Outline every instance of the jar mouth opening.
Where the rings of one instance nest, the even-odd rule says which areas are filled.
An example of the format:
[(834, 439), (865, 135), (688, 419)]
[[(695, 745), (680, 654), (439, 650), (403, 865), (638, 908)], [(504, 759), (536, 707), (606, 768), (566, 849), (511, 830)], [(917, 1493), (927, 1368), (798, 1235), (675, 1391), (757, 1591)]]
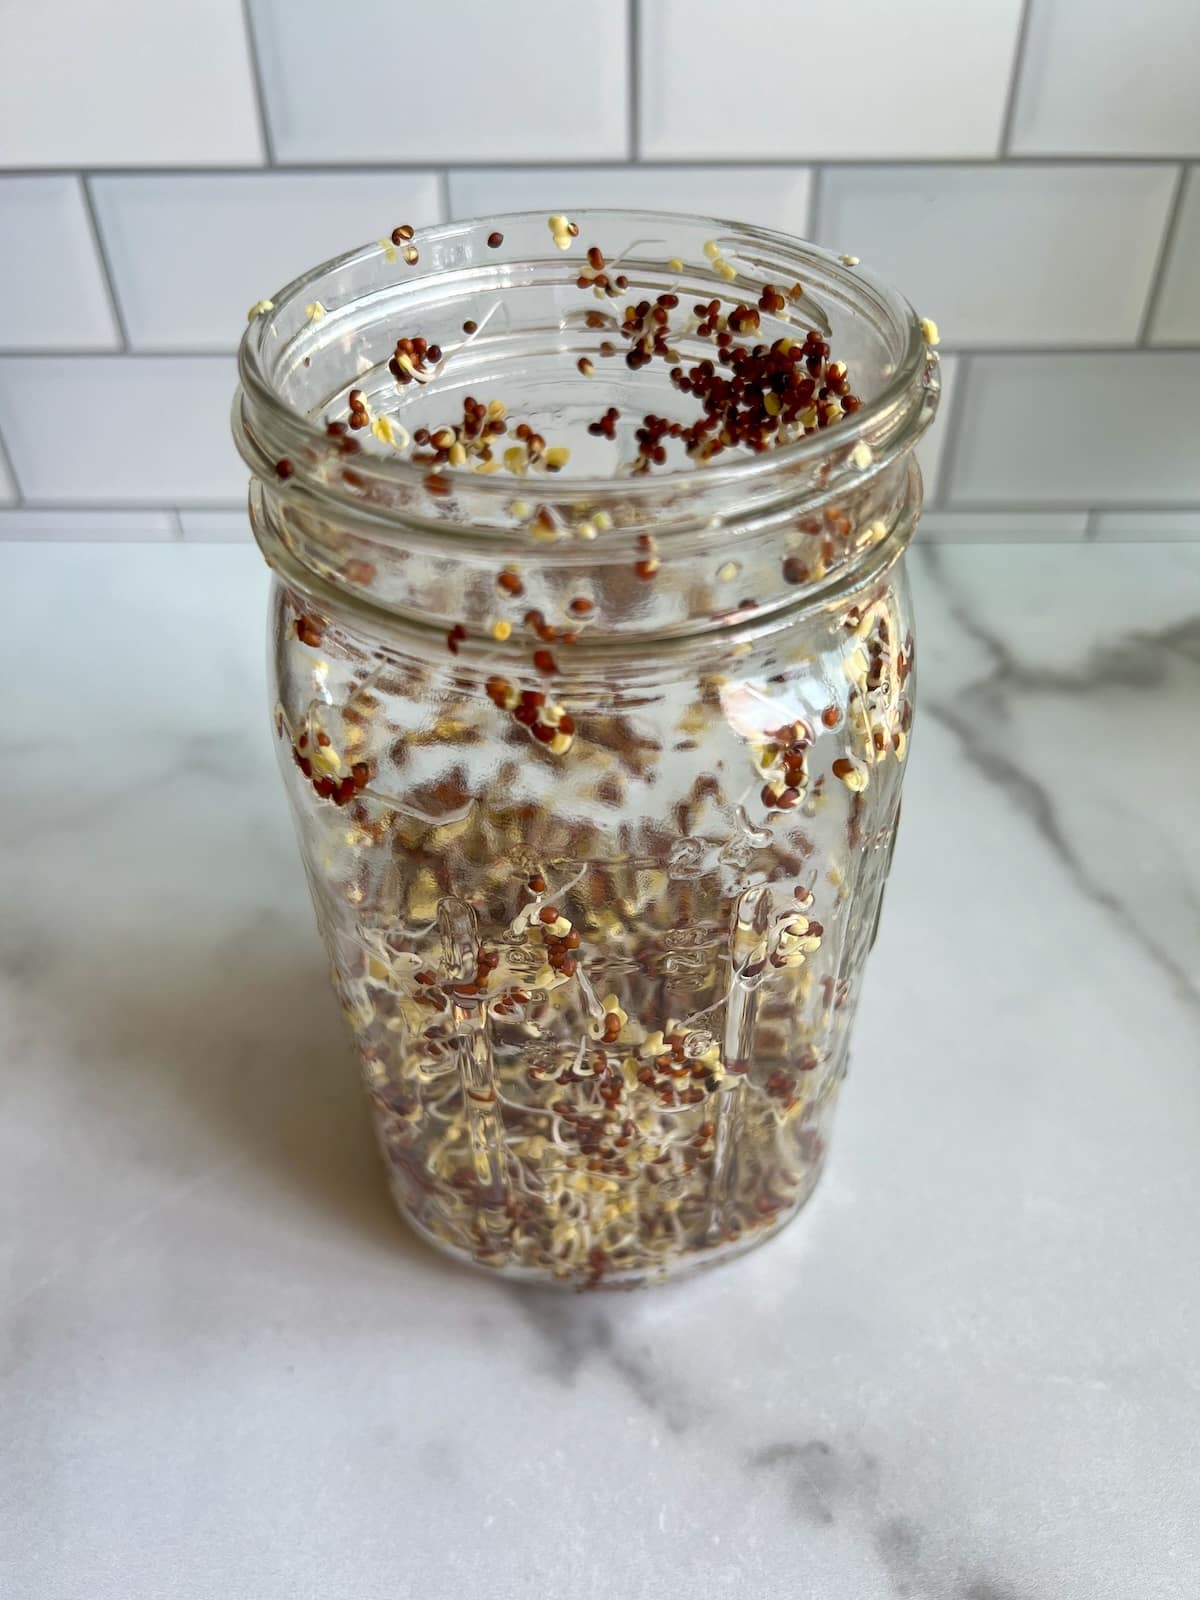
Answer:
[[(551, 506), (600, 508), (619, 501), (629, 522), (644, 507), (659, 531), (676, 518), (693, 526), (781, 497), (803, 499), (807, 485), (825, 497), (843, 476), (862, 477), (864, 460), (874, 471), (914, 444), (930, 418), (926, 390), (937, 387), (936, 364), (915, 311), (904, 298), (856, 262), (777, 231), (694, 214), (590, 209), (572, 214), (581, 229), (574, 248), (560, 254), (547, 230), (545, 213), (519, 212), (415, 230), (411, 243), (419, 258), (410, 266), (389, 239), (342, 254), (292, 280), (252, 316), (239, 347), (234, 425), (239, 449), (254, 471), (270, 481), (277, 462), (287, 458), (299, 488), (362, 515), (436, 527), (443, 538), (467, 527), (512, 533), (509, 505), (520, 495)], [(483, 298), (502, 304), (504, 295), (542, 281), (573, 285), (592, 236), (629, 243), (619, 256), (631, 276), (682, 264), (680, 300), (706, 294), (730, 306), (747, 301), (766, 283), (795, 279), (805, 290), (793, 319), (800, 335), (823, 320), (867, 331), (877, 372), (858, 410), (829, 427), (751, 455), (732, 451), (701, 465), (659, 468), (642, 475), (540, 475), (535, 482), (499, 471), (485, 476), (462, 467), (438, 466), (467, 510), (461, 518), (421, 510), (430, 466), (395, 453), (366, 448), (353, 456), (353, 475), (325, 470), (332, 453), (325, 422), (332, 395), (302, 406), (287, 393), (299, 370), (338, 350), (344, 355), (343, 385), (351, 384), (366, 361), (356, 332), (365, 317), (387, 318), (393, 340), (410, 308), (422, 314), (448, 299), (460, 309)], [(724, 279), (703, 252), (710, 240), (736, 265), (736, 279)], [(634, 255), (634, 249), (651, 245), (655, 256)], [(377, 491), (363, 499), (364, 479)]]

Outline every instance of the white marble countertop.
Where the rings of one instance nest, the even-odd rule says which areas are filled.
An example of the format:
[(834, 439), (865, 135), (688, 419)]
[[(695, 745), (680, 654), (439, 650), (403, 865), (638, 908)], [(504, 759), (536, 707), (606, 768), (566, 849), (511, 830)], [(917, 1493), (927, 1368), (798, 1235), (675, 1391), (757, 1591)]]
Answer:
[(0, 803), (0, 1325), (0, 1592), (9, 1600), (627, 1600), (694, 1593), (708, 1600), (1171, 1600), (1200, 1593), (1200, 828), (1200, 547), (936, 548), (916, 556), (923, 694), (899, 846), (843, 1096), (831, 1169), (806, 1215), (776, 1242), (719, 1271), (639, 1296), (523, 1292), (452, 1267), (413, 1240), (390, 1210), (310, 916), (271, 750), (262, 683), (264, 573), (254, 551), (235, 547), (0, 547), (7, 757)]

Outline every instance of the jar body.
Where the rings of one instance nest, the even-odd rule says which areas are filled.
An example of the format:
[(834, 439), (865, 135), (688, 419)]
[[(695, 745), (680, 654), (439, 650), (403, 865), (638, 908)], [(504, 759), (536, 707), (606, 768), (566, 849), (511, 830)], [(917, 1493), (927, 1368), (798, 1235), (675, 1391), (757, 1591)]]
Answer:
[(277, 577), (270, 620), (275, 732), (317, 917), (358, 1053), (394, 1198), (414, 1228), (448, 1252), (514, 1275), (591, 1284), (649, 1279), (724, 1256), (766, 1237), (804, 1205), (821, 1171), (851, 1024), (890, 858), (911, 718), (913, 647), (908, 591), (898, 562), (755, 639), (636, 641), (568, 682), (505, 679), (503, 660), (467, 661), (410, 622), (368, 632), (319, 614), (301, 587)]

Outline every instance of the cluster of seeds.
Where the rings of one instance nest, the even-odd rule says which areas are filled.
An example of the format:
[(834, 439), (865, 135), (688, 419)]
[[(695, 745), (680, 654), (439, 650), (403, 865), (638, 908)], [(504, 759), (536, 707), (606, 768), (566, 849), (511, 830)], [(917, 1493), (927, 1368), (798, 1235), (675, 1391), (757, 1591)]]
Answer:
[(572, 747), (575, 731), (574, 719), (559, 705), (549, 700), (543, 691), (531, 689), (521, 690), (501, 675), (491, 675), (485, 686), (488, 697), (497, 708), (510, 714), (514, 723), (524, 727), (532, 739), (546, 746), (552, 754), (562, 756)]
[(337, 753), (328, 734), (320, 731), (311, 742), (307, 730), (301, 730), (292, 746), (293, 760), (319, 798), (329, 800), (341, 808), (353, 800), (370, 780), (370, 765), (361, 761), (348, 764)]
[(755, 754), (760, 773), (766, 779), (760, 793), (761, 802), (769, 809), (794, 810), (804, 799), (808, 787), (807, 754), (813, 742), (813, 731), (801, 720), (772, 730), (768, 736), (768, 742), (756, 750)]

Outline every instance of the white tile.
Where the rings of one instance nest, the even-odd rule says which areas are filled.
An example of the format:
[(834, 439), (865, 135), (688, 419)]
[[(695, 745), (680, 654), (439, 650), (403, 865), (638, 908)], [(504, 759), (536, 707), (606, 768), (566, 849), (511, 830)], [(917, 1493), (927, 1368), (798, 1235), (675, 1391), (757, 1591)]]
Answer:
[(336, 255), (384, 236), (401, 221), (420, 226), (440, 220), (438, 182), (433, 174), (345, 173), (255, 173), (231, 175), (164, 175), (94, 179), (97, 212), (133, 347), (232, 350), (245, 330), (247, 309), (306, 270)]
[(14, 4), (4, 6), (0, 50), (0, 166), (214, 165), (258, 163), (263, 157), (241, 0), (57, 0), (54, 5)]
[(323, 160), (405, 162), (624, 158), (627, 153), (626, 5), (620, 0), (584, 6), (573, 0), (461, 0), (451, 9), (386, 0), (359, 0), (343, 15), (324, 0), (250, 0), (269, 118), (278, 159), (296, 162)]
[(88, 219), (80, 178), (64, 175), (0, 177), (0, 347), (11, 349), (31, 348), (118, 349), (119, 338)]
[(998, 146), (1021, 9), (1020, 0), (993, 0), (971, 7), (968, 22), (961, 0), (838, 0), (838, 4), (790, 4), (738, 15), (724, 0), (657, 0), (641, 7), (641, 149), (645, 158), (798, 158), (991, 156)]
[(1187, 175), (1180, 211), (1171, 246), (1151, 332), (1152, 341), (1162, 343), (1200, 343), (1200, 167), (1193, 167)]
[(113, 543), (167, 541), (178, 538), (178, 530), (174, 514), (169, 511), (36, 510), (23, 509), (0, 512), (0, 541), (76, 542), (81, 541)]
[(481, 169), (455, 172), (450, 175), (450, 204), (455, 217), (485, 216), (522, 209), (569, 212), (573, 208), (615, 208), (683, 212), (731, 219), (807, 236), (812, 175), (807, 168), (716, 167), (689, 168), (641, 166), (597, 168)]
[(248, 475), (232, 444), (229, 419), (236, 378), (232, 357), (92, 357), (12, 357), (0, 359), (0, 429), (27, 502), (116, 504), (241, 503)]
[(253, 539), (247, 510), (221, 510), (211, 511), (182, 509), (179, 514), (183, 538), (190, 542), (219, 543), (247, 543)]
[(1143, 505), (1149, 507), (1200, 500), (1200, 353), (1120, 353), (973, 357), (960, 397), (962, 420), (948, 488), (950, 502), (968, 505)]
[(850, 167), (829, 169), (824, 176), (817, 236), (821, 243), (857, 254), (939, 324), (943, 339), (951, 345), (1117, 344), (1136, 341), (1168, 215), (1177, 169), (1169, 166), (1035, 166)]
[(985, 512), (930, 512), (920, 521), (919, 536), (931, 542), (997, 544), (1081, 542), (1087, 533), (1087, 513), (1081, 512), (1033, 513)]
[(932, 504), (941, 492), (944, 449), (951, 413), (957, 399), (959, 362), (953, 355), (942, 355), (941, 361), (942, 390), (937, 414), (927, 433), (917, 448), (917, 458), (921, 466), (924, 483), (925, 504)]
[(1015, 153), (1146, 155), (1200, 152), (1200, 4), (1189, 0), (1033, 0), (1014, 119), (1012, 145)]
[(1104, 542), (1187, 542), (1200, 541), (1200, 507), (1190, 511), (1168, 512), (1143, 511), (1099, 513), (1095, 521), (1095, 538)]

